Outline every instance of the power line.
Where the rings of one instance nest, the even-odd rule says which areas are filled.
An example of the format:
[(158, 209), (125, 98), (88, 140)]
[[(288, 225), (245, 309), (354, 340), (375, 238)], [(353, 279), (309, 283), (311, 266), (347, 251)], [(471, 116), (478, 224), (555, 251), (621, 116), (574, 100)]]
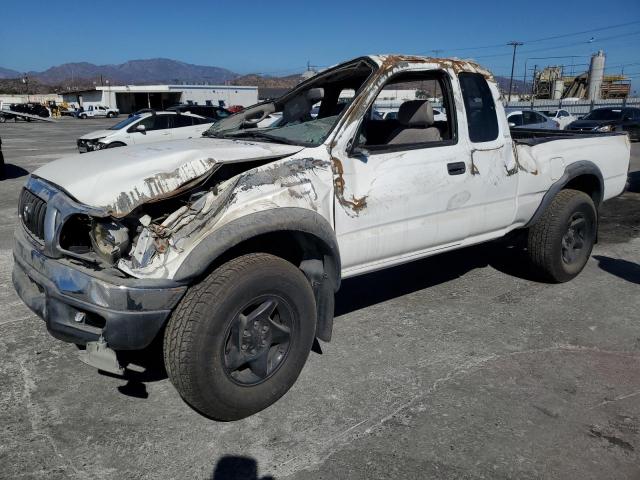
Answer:
[[(613, 25), (587, 30), (559, 35), (554, 35), (554, 36), (528, 40), (524, 40), (524, 43), (535, 43), (559, 38), (563, 38), (602, 31), (638, 24), (640, 24), (640, 20), (636, 21)], [(495, 48), (500, 48), (505, 46), (504, 42), (499, 44), (470, 47), (461, 47), (461, 48), (438, 50), (439, 51), (453, 52), (477, 50)]]
[[(635, 32), (632, 32), (603, 38), (593, 42), (589, 41), (575, 42), (568, 44), (529, 50), (524, 50), (520, 53), (533, 53), (557, 49), (567, 48), (572, 46), (590, 44), (597, 44), (606, 41), (614, 39), (632, 36), (640, 34), (640, 30)], [(478, 56), (472, 57), (475, 59), (488, 58), (506, 56), (511, 55), (508, 53), (502, 53), (500, 54), (494, 54)]]
[(612, 29), (636, 24), (640, 23), (640, 21), (632, 21), (634, 22), (629, 22), (612, 26), (593, 29), (567, 34), (557, 35), (549, 37), (533, 40), (525, 40), (525, 43), (533, 43), (550, 40), (561, 38), (564, 38), (572, 36), (579, 35)]

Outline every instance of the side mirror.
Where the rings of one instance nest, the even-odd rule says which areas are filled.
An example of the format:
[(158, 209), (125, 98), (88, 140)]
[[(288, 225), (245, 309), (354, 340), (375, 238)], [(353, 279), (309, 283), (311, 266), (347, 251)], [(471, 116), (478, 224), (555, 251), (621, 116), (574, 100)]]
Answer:
[(142, 124), (140, 124), (136, 126), (135, 130), (138, 132), (142, 133), (146, 133), (146, 127)]
[(626, 115), (625, 115), (623, 119), (623, 121), (631, 121), (633, 120), (632, 116)]

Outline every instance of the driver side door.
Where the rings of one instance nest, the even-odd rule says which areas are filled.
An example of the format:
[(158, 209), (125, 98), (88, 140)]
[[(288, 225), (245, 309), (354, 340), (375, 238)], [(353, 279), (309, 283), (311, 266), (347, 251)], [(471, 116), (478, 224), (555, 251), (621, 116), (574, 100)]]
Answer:
[[(433, 118), (428, 118), (424, 125), (413, 125), (407, 122), (401, 105), (400, 119), (376, 120), (368, 113), (363, 118), (362, 127), (354, 136), (368, 143), (360, 147), (343, 151), (337, 146), (332, 152), (337, 175), (335, 179), (336, 195), (335, 224), (343, 265), (343, 276), (347, 277), (417, 258), (450, 239), (449, 222), (444, 218), (463, 215), (468, 218), (460, 223), (465, 231), (456, 233), (462, 238), (475, 229), (473, 214), (456, 210), (469, 199), (464, 187), (469, 173), (468, 149), (463, 142), (458, 141), (455, 108), (447, 108), (447, 121), (437, 125)], [(435, 88), (443, 91), (442, 95), (450, 99), (449, 106), (453, 105), (450, 74), (444, 71), (420, 70), (420, 65), (407, 69), (406, 76), (399, 74), (389, 79), (408, 89)], [(379, 103), (396, 94), (397, 87), (391, 83), (387, 94), (383, 88), (377, 98)], [(425, 100), (406, 99), (408, 103), (429, 102)], [(409, 79), (415, 81), (415, 86), (407, 87)], [(439, 87), (432, 87), (435, 78)], [(396, 131), (406, 133), (394, 136)]]

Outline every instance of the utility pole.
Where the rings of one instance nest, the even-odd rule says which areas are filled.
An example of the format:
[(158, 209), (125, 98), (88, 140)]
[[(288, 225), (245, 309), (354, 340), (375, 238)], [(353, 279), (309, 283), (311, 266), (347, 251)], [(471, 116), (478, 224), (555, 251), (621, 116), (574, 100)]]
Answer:
[(440, 57), (440, 53), (444, 51), (441, 49), (434, 49), (432, 50), (431, 50), (436, 58)]
[(29, 78), (26, 73), (25, 73), (22, 79), (22, 81), (25, 85), (25, 91), (27, 98), (27, 103), (29, 103)]
[(515, 41), (510, 41), (507, 45), (513, 46), (513, 52), (512, 63), (510, 79), (509, 88), (508, 98), (508, 102), (512, 101), (511, 100), (512, 87), (514, 70), (515, 62), (516, 50), (518, 46), (520, 46), (524, 45), (524, 43)]

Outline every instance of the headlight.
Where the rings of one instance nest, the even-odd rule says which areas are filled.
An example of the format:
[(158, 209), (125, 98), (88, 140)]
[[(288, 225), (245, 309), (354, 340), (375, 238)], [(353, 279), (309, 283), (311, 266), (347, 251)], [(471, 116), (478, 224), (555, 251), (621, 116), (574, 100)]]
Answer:
[(609, 132), (613, 130), (613, 127), (610, 125), (605, 125), (603, 126), (602, 126), (595, 128), (595, 131), (600, 132)]
[(95, 252), (108, 263), (112, 265), (127, 251), (130, 242), (128, 228), (118, 222), (112, 221), (101, 221), (93, 220), (91, 230), (91, 242)]

